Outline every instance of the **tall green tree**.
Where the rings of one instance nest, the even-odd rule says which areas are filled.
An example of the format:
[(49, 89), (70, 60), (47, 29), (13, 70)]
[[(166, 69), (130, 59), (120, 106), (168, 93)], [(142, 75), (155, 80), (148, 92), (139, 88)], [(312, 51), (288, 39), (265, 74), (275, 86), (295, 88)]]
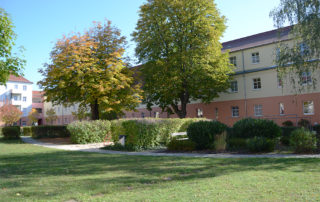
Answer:
[(25, 64), (25, 60), (21, 59), (16, 53), (13, 53), (13, 48), (15, 44), (14, 42), (16, 38), (16, 34), (14, 32), (14, 27), (12, 22), (8, 14), (9, 13), (6, 13), (4, 9), (0, 8), (0, 84), (5, 84), (10, 74), (14, 74), (16, 75), (20, 74), (24, 64)]
[(175, 113), (181, 118), (187, 117), (187, 104), (194, 100), (199, 100), (207, 104), (219, 95), (217, 94), (225, 90), (230, 86), (228, 82), (229, 78), (228, 74), (232, 72), (228, 54), (221, 52), (222, 46), (219, 41), (225, 29), (225, 18), (219, 14), (215, 4), (212, 0), (148, 0), (140, 9), (140, 17), (133, 35), (134, 40), (137, 44), (136, 51), (136, 55), (144, 65), (141, 69), (144, 82), (144, 87), (145, 95), (144, 99), (149, 109), (154, 105), (158, 105), (165, 111)]
[[(306, 77), (304, 75), (308, 72), (313, 72), (319, 68), (320, 48), (320, 0), (281, 0), (279, 6), (269, 13), (271, 17), (273, 17), (275, 25), (280, 29), (289, 24), (293, 26), (291, 34), (294, 40), (293, 46), (290, 46), (285, 42), (280, 43), (278, 47), (280, 51), (276, 61), (279, 71), (282, 76), (288, 76), (296, 88), (297, 86), (304, 87), (301, 84), (305, 83)], [(316, 81), (315, 76), (312, 81)], [(313, 82), (314, 86), (317, 82)]]
[(123, 110), (132, 110), (140, 103), (140, 86), (135, 84), (130, 70), (122, 59), (126, 42), (125, 38), (121, 35), (119, 30), (112, 26), (110, 20), (103, 24), (99, 23), (95, 23), (93, 27), (83, 34), (77, 34), (69, 37), (65, 37), (57, 42), (51, 53), (51, 64), (46, 64), (45, 69), (39, 70), (45, 78), (38, 83), (45, 91), (46, 101), (50, 101), (54, 104), (61, 104), (68, 106), (78, 103), (83, 107), (91, 107), (91, 119), (95, 120), (99, 119), (99, 110), (120, 112)]

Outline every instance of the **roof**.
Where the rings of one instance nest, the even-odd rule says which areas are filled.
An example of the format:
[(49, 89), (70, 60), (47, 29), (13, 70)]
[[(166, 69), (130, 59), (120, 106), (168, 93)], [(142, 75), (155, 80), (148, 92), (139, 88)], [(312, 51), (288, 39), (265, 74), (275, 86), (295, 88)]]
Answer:
[(32, 82), (28, 80), (21, 76), (10, 75), (8, 81), (16, 82), (31, 83), (32, 85)]
[(289, 36), (290, 31), (292, 30), (292, 26), (288, 26), (281, 29), (277, 29), (249, 36), (241, 38), (226, 42), (222, 43), (223, 48), (221, 49), (224, 50), (228, 50), (231, 52), (242, 50), (259, 46), (273, 43), (290, 39)]
[(44, 93), (43, 91), (32, 91), (32, 97), (36, 97), (41, 98), (43, 97)]

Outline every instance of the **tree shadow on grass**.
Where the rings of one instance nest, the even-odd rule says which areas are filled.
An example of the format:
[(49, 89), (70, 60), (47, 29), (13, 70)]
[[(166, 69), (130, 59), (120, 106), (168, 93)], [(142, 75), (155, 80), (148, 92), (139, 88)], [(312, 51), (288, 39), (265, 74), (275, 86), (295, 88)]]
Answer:
[[(0, 154), (0, 180), (1, 178), (0, 186), (8, 189), (26, 186), (31, 186), (26, 192), (28, 196), (38, 196), (43, 199), (49, 197), (38, 191), (34, 184), (40, 179), (46, 179), (51, 182), (54, 177), (53, 186), (65, 186), (62, 184), (74, 184), (81, 190), (99, 190), (99, 187), (110, 186), (109, 190), (126, 189), (131, 186), (140, 187), (150, 186), (155, 187), (159, 186), (164, 183), (169, 183), (179, 181), (189, 181), (197, 179), (213, 178), (219, 176), (248, 171), (264, 171), (315, 172), (320, 173), (320, 159), (297, 159), (291, 158), (285, 159), (263, 158), (231, 159), (196, 158), (184, 157), (163, 157), (137, 156), (117, 155), (93, 153), (64, 151), (47, 149), (43, 154), (43, 150), (36, 150), (31, 152), (8, 154)], [(57, 194), (66, 194), (70, 191), (68, 187), (61, 190)]]

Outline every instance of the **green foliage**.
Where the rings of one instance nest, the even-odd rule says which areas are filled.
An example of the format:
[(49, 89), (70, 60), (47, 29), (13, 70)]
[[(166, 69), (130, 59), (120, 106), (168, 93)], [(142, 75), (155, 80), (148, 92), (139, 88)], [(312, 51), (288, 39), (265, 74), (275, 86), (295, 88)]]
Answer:
[(7, 140), (16, 139), (20, 139), (21, 131), (20, 132), (20, 127), (18, 126), (7, 126), (2, 128), (2, 134), (4, 137), (4, 139), (9, 139)]
[(55, 111), (54, 108), (52, 108), (46, 111), (46, 119), (45, 117), (47, 124), (50, 123), (48, 124), (53, 124), (53, 122), (57, 120), (57, 116)]
[(55, 126), (43, 125), (41, 126), (32, 126), (31, 129), (32, 137), (35, 138), (52, 138), (65, 137), (69, 137), (70, 135), (69, 131), (68, 131), (66, 126)]
[(270, 120), (258, 119), (246, 118), (236, 122), (233, 127), (233, 132), (232, 137), (244, 138), (263, 137), (273, 139), (281, 136), (281, 130), (280, 128), (277, 124)]
[(227, 144), (226, 140), (227, 138), (227, 133), (225, 130), (223, 133), (219, 134), (214, 137), (215, 138), (214, 143), (214, 147), (215, 151), (220, 151), (218, 152), (224, 151), (226, 150)]
[(18, 75), (21, 71), (23, 68), (24, 63), (25, 65), (25, 60), (20, 59), (19, 57), (12, 53), (12, 50), (15, 44), (14, 42), (16, 38), (16, 34), (14, 32), (14, 27), (12, 23), (12, 21), (9, 16), (4, 9), (0, 8), (0, 62), (0, 83), (1, 85), (5, 84), (8, 79), (9, 75), (12, 74)]
[(32, 136), (33, 131), (33, 127), (31, 126), (24, 126), (22, 129), (23, 136)]
[(313, 129), (316, 133), (317, 143), (317, 148), (320, 152), (320, 125), (318, 124), (319, 125), (315, 125), (314, 124)]
[(284, 145), (289, 146), (290, 136), (291, 138), (291, 133), (299, 127), (290, 126), (292, 127), (281, 127), (282, 133), (281, 137), (280, 138), (281, 143)]
[(126, 146), (131, 145), (130, 147), (136, 150), (146, 149), (154, 147), (160, 145), (165, 145), (169, 143), (171, 139), (171, 134), (175, 132), (182, 132), (186, 131), (186, 127), (193, 122), (195, 122), (204, 119), (130, 119), (111, 120), (112, 140), (117, 143), (119, 139), (119, 135), (126, 135)]
[(270, 139), (263, 137), (254, 137), (247, 140), (247, 148), (248, 148), (250, 152), (270, 152), (274, 151), (275, 145), (276, 144), (275, 140)]
[(294, 125), (292, 121), (288, 120), (286, 121), (285, 121), (281, 124), (285, 127), (292, 127)]
[(97, 121), (90, 121), (74, 122), (68, 125), (67, 128), (71, 135), (71, 142), (73, 143), (80, 144), (95, 143), (102, 142), (106, 140), (110, 140), (111, 138), (111, 133), (110, 135), (111, 129), (110, 127), (111, 125), (109, 121), (99, 120), (95, 120)]
[(300, 127), (309, 128), (311, 125), (310, 121), (306, 119), (300, 119), (298, 123), (299, 128)]
[(226, 125), (216, 121), (201, 121), (194, 123), (190, 124), (187, 130), (187, 134), (190, 140), (194, 142), (195, 142), (197, 149), (214, 149), (214, 142), (217, 135), (220, 135), (226, 131), (227, 127)]
[(243, 138), (239, 138), (233, 137), (235, 138), (228, 137), (227, 140), (227, 146), (228, 150), (235, 150), (237, 151), (242, 150), (246, 150), (247, 148), (247, 139)]
[[(303, 82), (303, 78), (301, 75), (305, 72), (312, 72), (317, 69), (319, 69), (320, 47), (320, 25), (319, 27), (320, 19), (319, 15), (320, 5), (319, 0), (281, 0), (279, 7), (273, 10), (270, 14), (273, 17), (275, 25), (279, 28), (283, 28), (288, 23), (293, 26), (290, 36), (294, 39), (294, 44), (290, 45), (284, 41), (279, 44), (280, 53), (276, 61), (279, 72), (283, 75), (288, 76), (293, 86), (299, 91), (303, 90), (304, 88), (308, 88), (312, 85), (301, 85)], [(316, 86), (317, 74), (314, 74), (312, 83), (314, 88)], [(301, 49), (301, 45), (302, 41), (304, 45), (303, 52)], [(286, 67), (291, 63), (291, 68)]]
[(173, 138), (169, 143), (167, 146), (167, 149), (170, 151), (194, 151), (196, 147), (195, 143), (189, 140), (180, 140), (176, 138)]
[(296, 129), (296, 130), (292, 132), (290, 139), (290, 145), (294, 150), (297, 153), (309, 153), (315, 151), (315, 150), (317, 146), (317, 142), (316, 135), (304, 128), (299, 128), (301, 129)]
[(91, 108), (91, 119), (95, 120), (99, 119), (99, 109), (103, 109), (103, 113), (112, 111), (119, 112), (123, 110), (133, 110), (140, 102), (140, 84), (135, 84), (132, 76), (133, 72), (128, 68), (122, 57), (125, 50), (126, 41), (118, 29), (112, 26), (110, 20), (103, 24), (97, 23), (91, 28), (83, 34), (78, 34), (58, 40), (51, 53), (51, 63), (45, 65), (45, 68), (39, 71), (45, 79), (37, 83), (44, 88), (46, 97), (46, 101), (50, 101), (56, 104), (73, 105), (80, 102), (80, 107), (87, 106)]
[(133, 39), (137, 43), (136, 54), (140, 61), (145, 64), (141, 68), (144, 84), (143, 89), (145, 93), (144, 100), (149, 108), (153, 105), (157, 105), (166, 111), (175, 113), (181, 118), (186, 117), (186, 106), (192, 100), (200, 100), (205, 103), (211, 102), (221, 92), (229, 88), (229, 75), (233, 72), (229, 60), (228, 52), (222, 53), (221, 50), (222, 47), (219, 41), (225, 29), (225, 18), (221, 16), (212, 0), (155, 0), (153, 1), (148, 1), (140, 8), (140, 18), (137, 23), (136, 30), (133, 34)]

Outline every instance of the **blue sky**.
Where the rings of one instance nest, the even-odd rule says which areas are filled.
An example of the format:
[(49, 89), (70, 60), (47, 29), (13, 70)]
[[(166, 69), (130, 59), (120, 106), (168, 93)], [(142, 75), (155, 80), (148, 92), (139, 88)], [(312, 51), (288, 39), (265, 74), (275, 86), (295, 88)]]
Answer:
[[(49, 55), (57, 39), (61, 38), (63, 34), (68, 34), (73, 31), (77, 32), (81, 32), (92, 26), (92, 21), (104, 21), (104, 19), (111, 20), (113, 25), (117, 27), (121, 30), (123, 35), (127, 37), (129, 44), (129, 48), (126, 53), (130, 56), (134, 56), (134, 49), (135, 45), (131, 40), (130, 35), (134, 30), (138, 17), (139, 8), (146, 0), (0, 0), (0, 7), (5, 9), (10, 14), (15, 27), (15, 31), (18, 36), (16, 44), (25, 48), (24, 57), (27, 61), (24, 72), (25, 77), (34, 83), (33, 87), (34, 91), (40, 88), (35, 84), (42, 79), (38, 69), (43, 67), (43, 64), (49, 62)], [(220, 13), (227, 17), (227, 29), (221, 42), (223, 42), (274, 29), (272, 20), (269, 16), (269, 12), (279, 4), (280, 0), (270, 0), (266, 1), (260, 0), (215, 0)]]

